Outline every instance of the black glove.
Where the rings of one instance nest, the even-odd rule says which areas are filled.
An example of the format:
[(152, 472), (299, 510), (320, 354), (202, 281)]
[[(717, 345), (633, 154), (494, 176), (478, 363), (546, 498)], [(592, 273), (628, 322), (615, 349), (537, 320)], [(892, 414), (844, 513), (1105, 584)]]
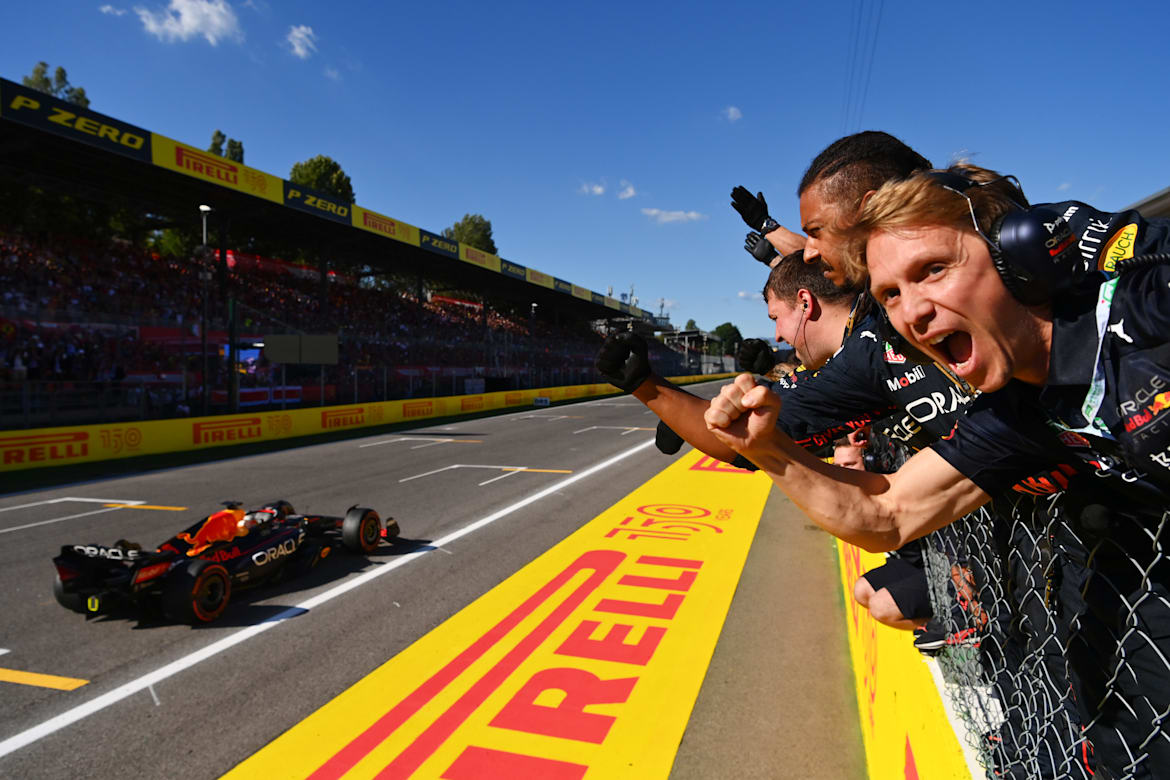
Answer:
[(647, 379), (651, 373), (646, 342), (639, 336), (628, 331), (608, 336), (598, 353), (595, 364), (597, 370), (605, 380), (627, 393), (631, 393)]
[(731, 191), (732, 206), (741, 216), (746, 224), (754, 230), (764, 232), (765, 224), (771, 220), (768, 211), (768, 206), (761, 192), (754, 196), (744, 186), (737, 186)]
[(753, 257), (768, 266), (770, 266), (772, 260), (779, 254), (773, 247), (761, 234), (754, 232), (749, 232), (745, 238), (745, 251), (749, 252)]
[(658, 449), (663, 453), (669, 455), (676, 454), (681, 448), (685, 441), (663, 421), (659, 421), (657, 425), (655, 443)]
[(738, 370), (745, 371), (761, 375), (767, 374), (775, 365), (775, 356), (769, 344), (761, 339), (751, 338), (742, 342), (737, 350), (736, 357)]

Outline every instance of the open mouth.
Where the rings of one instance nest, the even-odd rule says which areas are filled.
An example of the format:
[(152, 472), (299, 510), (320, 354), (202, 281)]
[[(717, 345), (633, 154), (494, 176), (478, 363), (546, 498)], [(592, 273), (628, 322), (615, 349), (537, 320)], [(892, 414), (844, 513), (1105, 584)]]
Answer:
[(963, 331), (952, 331), (938, 334), (925, 342), (943, 355), (946, 361), (953, 370), (960, 371), (967, 366), (964, 365), (971, 359), (973, 352), (973, 343), (970, 334)]

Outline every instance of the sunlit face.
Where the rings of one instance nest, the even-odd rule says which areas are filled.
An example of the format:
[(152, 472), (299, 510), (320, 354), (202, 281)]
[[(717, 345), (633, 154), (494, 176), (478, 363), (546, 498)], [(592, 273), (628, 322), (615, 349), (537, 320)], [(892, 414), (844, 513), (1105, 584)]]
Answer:
[(767, 295), (768, 316), (775, 322), (775, 338), (793, 347), (798, 358), (806, 368), (817, 369), (824, 365), (840, 346), (842, 333), (838, 330), (834, 336), (830, 329), (811, 319), (811, 310), (804, 307), (806, 302), (796, 299), (789, 301), (781, 301), (770, 291)]
[(895, 329), (913, 345), (978, 389), (991, 392), (1002, 387), (1013, 377), (1039, 384), (1046, 378), (1051, 322), (1041, 312), (1024, 306), (1011, 296), (993, 267), (987, 245), (975, 233), (950, 227), (932, 226), (871, 234), (866, 247), (872, 295), (885, 308)]
[(804, 249), (804, 258), (807, 263), (819, 257), (832, 269), (824, 275), (839, 287), (847, 283), (841, 260), (844, 253), (845, 244), (843, 235), (837, 229), (840, 218), (840, 210), (836, 203), (825, 196), (823, 182), (817, 182), (808, 188), (800, 197), (800, 213), (802, 228), (808, 237)]

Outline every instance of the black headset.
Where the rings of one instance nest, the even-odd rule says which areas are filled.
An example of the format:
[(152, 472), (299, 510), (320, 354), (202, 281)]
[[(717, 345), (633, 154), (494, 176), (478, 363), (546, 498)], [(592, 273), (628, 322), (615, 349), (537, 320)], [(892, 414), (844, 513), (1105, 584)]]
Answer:
[(1014, 177), (1006, 176), (987, 182), (977, 182), (955, 171), (929, 171), (927, 176), (944, 188), (959, 195), (967, 201), (976, 233), (987, 243), (993, 264), (1010, 293), (1024, 305), (1037, 305), (1051, 300), (1055, 291), (1069, 282), (1076, 274), (1078, 267), (1075, 236), (1062, 215), (1046, 207), (1029, 207), (1015, 200), (1015, 207), (996, 220), (986, 234), (979, 226), (973, 203), (967, 193), (969, 189), (1007, 180), (1021, 190)]

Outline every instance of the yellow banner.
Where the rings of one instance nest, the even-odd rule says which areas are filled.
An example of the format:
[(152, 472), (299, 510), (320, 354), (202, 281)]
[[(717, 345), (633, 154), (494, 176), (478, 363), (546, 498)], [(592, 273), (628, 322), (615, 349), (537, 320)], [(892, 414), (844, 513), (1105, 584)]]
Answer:
[(886, 556), (867, 552), (837, 539), (846, 608), (847, 629), (855, 679), (861, 726), (870, 778), (947, 778), (970, 780), (971, 776), (957, 738), (947, 716), (926, 660), (913, 646), (911, 634), (879, 624), (852, 596), (855, 583), (862, 574), (885, 563)]
[(771, 484), (763, 474), (745, 472), (691, 451), (552, 549), (464, 609), (228, 773), (224, 778), (331, 778), (416, 777), (453, 779), (582, 778), (648, 780), (667, 778), (733, 596)]
[(382, 215), (354, 204), (351, 213), (353, 226), (371, 232), (416, 246), (420, 246), (419, 229), (412, 225)]
[(584, 288), (574, 284), (572, 287), (572, 294), (573, 296), (586, 301), (592, 301), (592, 292), (586, 288)]
[(554, 289), (554, 281), (553, 277), (530, 267), (526, 269), (526, 280), (530, 283), (545, 287), (550, 289)]
[(501, 268), (500, 258), (496, 255), (476, 249), (465, 244), (459, 243), (459, 258), (464, 261), (496, 272), (500, 272)]
[(154, 164), (189, 176), (278, 203), (283, 204), (283, 181), (271, 175), (219, 156), (175, 141), (164, 136), (152, 133), (151, 151)]
[[(494, 392), (474, 395), (389, 401), (352, 405), (248, 412), (232, 415), (0, 432), (0, 472), (133, 457), (299, 437), (337, 430), (426, 420), (432, 418), (532, 405), (538, 396), (554, 402), (617, 394), (618, 390), (607, 383)], [(723, 378), (732, 375), (670, 377), (677, 384)]]

